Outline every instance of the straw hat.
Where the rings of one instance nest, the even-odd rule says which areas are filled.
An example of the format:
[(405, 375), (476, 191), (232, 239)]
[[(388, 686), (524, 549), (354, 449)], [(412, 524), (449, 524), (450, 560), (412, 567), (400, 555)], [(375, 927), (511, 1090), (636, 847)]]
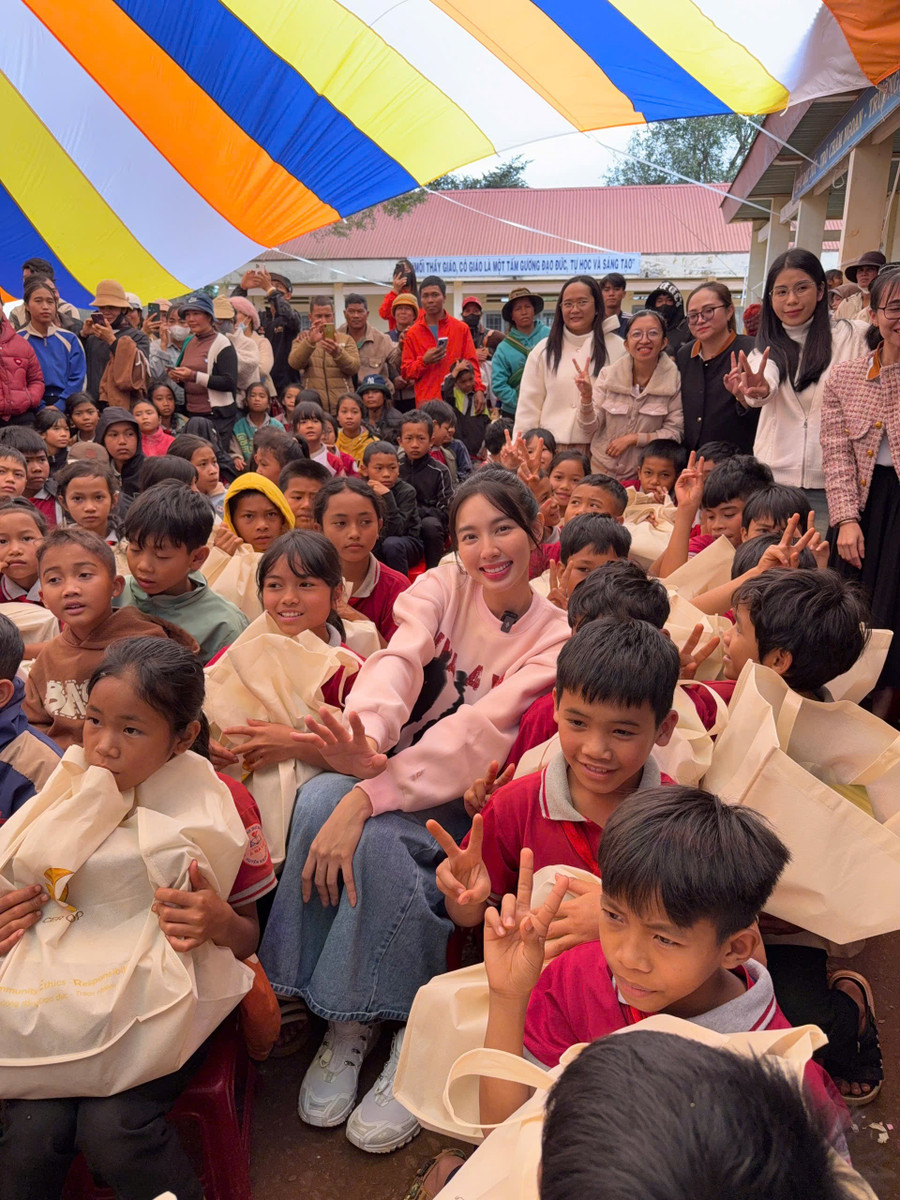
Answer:
[(542, 297), (534, 293), (527, 287), (520, 287), (512, 290), (506, 303), (501, 310), (502, 319), (508, 324), (512, 324), (512, 310), (515, 303), (521, 299), (530, 299), (536, 316), (544, 310), (544, 302)]
[(235, 310), (233, 305), (227, 297), (221, 295), (216, 297), (213, 303), (213, 308), (215, 319), (233, 319), (235, 315)]
[(116, 280), (103, 280), (98, 284), (96, 296), (90, 303), (93, 308), (108, 306), (118, 307), (126, 310), (130, 309), (131, 305), (122, 285)]

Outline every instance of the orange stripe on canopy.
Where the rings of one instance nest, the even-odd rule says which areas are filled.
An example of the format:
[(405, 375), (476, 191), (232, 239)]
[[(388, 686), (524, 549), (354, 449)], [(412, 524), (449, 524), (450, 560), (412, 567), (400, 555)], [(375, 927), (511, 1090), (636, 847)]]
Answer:
[(865, 74), (876, 85), (900, 67), (900, 0), (823, 0), (826, 6), (837, 20), (854, 56)]
[[(24, 0), (29, 8), (195, 190), (229, 222), (259, 244), (273, 247), (296, 233), (298, 228), (314, 228), (337, 220), (340, 215), (273, 160), (240, 127), (111, 0), (92, 0), (88, 7), (72, 4), (70, 0)], [(115, 157), (116, 146), (109, 146), (110, 156)]]

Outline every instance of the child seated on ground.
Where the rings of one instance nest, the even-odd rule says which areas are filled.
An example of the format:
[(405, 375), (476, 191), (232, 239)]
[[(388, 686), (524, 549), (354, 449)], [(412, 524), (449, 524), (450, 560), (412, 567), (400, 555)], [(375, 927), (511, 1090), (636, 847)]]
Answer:
[(628, 530), (613, 517), (596, 512), (585, 512), (567, 521), (561, 532), (559, 545), (561, 570), (551, 561), (548, 571), (548, 600), (567, 612), (568, 602), (575, 589), (597, 568), (616, 561), (627, 560), (631, 545), (631, 536)]
[(198, 648), (193, 638), (165, 622), (146, 616), (131, 606), (114, 610), (113, 599), (121, 594), (125, 581), (117, 575), (114, 553), (97, 535), (73, 525), (51, 531), (38, 550), (41, 589), (45, 605), (62, 624), (62, 632), (43, 646), (26, 681), (24, 711), (29, 721), (64, 748), (81, 743), (89, 681), (111, 641), (133, 637), (171, 638), (195, 653)]
[(292, 436), (273, 427), (267, 427), (255, 433), (253, 439), (253, 454), (252, 459), (256, 473), (265, 477), (276, 487), (281, 473), (289, 463), (307, 459), (306, 449)]
[(556, 453), (549, 464), (548, 473), (550, 497), (542, 508), (542, 516), (546, 530), (559, 523), (565, 513), (576, 487), (590, 475), (589, 463), (585, 455), (577, 450), (567, 450)]
[(0, 601), (22, 601), (35, 604), (42, 604), (38, 565), (38, 550), (47, 532), (47, 524), (42, 512), (23, 496), (0, 497)]
[(198, 473), (191, 463), (177, 456), (164, 455), (146, 458), (139, 476), (140, 493), (142, 494), (150, 488), (161, 482), (171, 483), (175, 482), (185, 485), (191, 490), (197, 492)]
[(165, 481), (148, 488), (135, 500), (126, 517), (123, 530), (127, 544), (126, 555), (130, 573), (116, 603), (117, 607), (132, 605), (143, 614), (168, 621), (190, 634), (200, 646), (201, 662), (207, 662), (235, 639), (249, 623), (247, 618), (235, 605), (212, 589), (200, 570), (210, 553), (207, 543), (213, 527), (213, 513), (203, 496), (177, 481)]
[(427, 413), (433, 421), (432, 455), (450, 469), (454, 485), (465, 480), (471, 473), (473, 469), (472, 459), (464, 443), (456, 437), (457, 421), (456, 410), (443, 400), (430, 400), (420, 406), (419, 411)]
[(0, 614), (0, 825), (39, 790), (58, 766), (60, 750), (45, 734), (30, 725), (22, 709), (26, 684), (17, 674), (26, 650), (18, 628), (4, 615)]
[(245, 468), (250, 468), (254, 452), (254, 437), (262, 428), (271, 428), (284, 433), (284, 426), (281, 421), (271, 416), (271, 404), (268, 391), (264, 383), (253, 383), (247, 390), (245, 401), (246, 412), (235, 424), (233, 431), (233, 439), (237, 447), (235, 457), (240, 454)]
[(10, 446), (5, 446), (0, 442), (0, 496), (20, 496), (24, 494), (27, 475), (27, 467), (25, 459), (21, 452)]
[(320, 463), (310, 460), (303, 459), (289, 462), (279, 476), (278, 485), (294, 515), (296, 529), (310, 531), (316, 529), (315, 514), (315, 498), (321, 487), (333, 477), (328, 469)]
[[(628, 498), (624, 487), (611, 477), (600, 474), (593, 474), (585, 477), (575, 486), (567, 505), (556, 526), (544, 526), (544, 540), (532, 556), (531, 577), (536, 578), (544, 573), (552, 562), (558, 562), (560, 558), (560, 538), (562, 528), (575, 517), (587, 513), (606, 515), (621, 525), (624, 521)], [(555, 503), (547, 507), (545, 520), (552, 520), (559, 510)]]
[(95, 440), (106, 449), (120, 481), (117, 515), (124, 516), (128, 506), (139, 490), (138, 476), (145, 457), (140, 442), (140, 428), (135, 417), (127, 410), (111, 406), (104, 410), (98, 423)]
[(71, 439), (67, 418), (59, 409), (52, 405), (36, 413), (35, 428), (42, 438), (50, 464), (50, 475), (55, 476), (66, 464), (69, 443)]
[[(374, 623), (384, 643), (388, 642), (397, 628), (393, 615), (394, 603), (398, 595), (410, 586), (410, 579), (378, 561), (372, 552), (376, 544), (383, 525), (383, 502), (366, 481), (359, 479), (335, 478), (324, 485), (315, 499), (315, 517), (317, 525), (337, 550), (344, 579), (351, 589), (348, 601), (351, 608)], [(346, 613), (342, 604), (337, 610), (343, 619), (353, 619), (355, 613)]]
[(326, 442), (329, 417), (324, 411), (319, 403), (308, 401), (302, 398), (306, 393), (301, 393), (301, 398), (294, 409), (291, 421), (292, 434), (303, 438), (307, 445), (310, 459), (321, 464), (332, 474), (343, 474), (352, 475), (357, 473), (355, 460), (349, 455), (331, 452)]
[(536, 427), (526, 431), (523, 436), (527, 452), (532, 453), (538, 440), (542, 443), (540, 463), (540, 467), (544, 472), (549, 472), (551, 464), (557, 452), (557, 443), (555, 437), (550, 431), (540, 427)]
[(227, 490), (220, 480), (219, 464), (215, 449), (210, 443), (195, 435), (182, 433), (177, 435), (167, 450), (167, 455), (179, 457), (191, 463), (197, 471), (197, 489), (206, 499), (213, 511), (215, 517), (221, 520), (223, 514), (224, 498)]
[(144, 456), (161, 456), (167, 454), (175, 436), (162, 428), (160, 415), (155, 405), (148, 399), (136, 401), (132, 408), (132, 414), (137, 421), (140, 431), (142, 452)]
[(384, 519), (380, 535), (374, 550), (375, 556), (399, 574), (408, 576), (411, 568), (421, 560), (423, 553), (420, 518), (416, 489), (410, 484), (400, 478), (400, 461), (397, 448), (389, 442), (379, 441), (366, 447), (360, 469), (361, 475), (375, 494), (380, 497), (384, 510)]
[(223, 523), (215, 530), (214, 545), (228, 555), (233, 555), (241, 544), (250, 546), (256, 553), (262, 554), (278, 536), (294, 527), (293, 513), (280, 490), (268, 477), (256, 472), (248, 472), (235, 479), (226, 492), (223, 507)]
[(384, 440), (396, 443), (399, 433), (401, 414), (393, 405), (393, 393), (386, 379), (381, 374), (369, 374), (361, 378), (357, 391), (365, 412), (365, 420), (369, 429), (378, 440)]
[(338, 452), (351, 456), (358, 471), (365, 447), (378, 439), (365, 423), (365, 411), (362, 401), (356, 393), (347, 391), (340, 396), (338, 401), (337, 416), (339, 427), (336, 444)]
[(623, 481), (624, 486), (635, 486), (637, 490), (653, 497), (656, 502), (662, 504), (668, 503), (677, 478), (685, 466), (687, 455), (683, 445), (670, 439), (656, 439), (651, 441), (641, 449), (639, 456), (639, 466), (637, 480)]
[[(202, 1062), (202, 1043), (212, 1032), (230, 993), (235, 1005), (248, 984), (248, 970), (233, 962), (253, 955), (260, 937), (256, 901), (276, 885), (255, 805), (244, 791), (239, 802), (195, 754), (187, 754), (201, 728), (204, 681), (201, 665), (182, 646), (139, 636), (110, 645), (83, 686), (88, 715), (83, 752), (71, 750), (67, 760), (75, 788), (93, 767), (107, 787), (110, 775), (116, 788), (153, 816), (156, 807), (180, 838), (154, 866), (173, 886), (154, 887), (142, 863), (132, 864), (121, 854), (117, 861), (130, 883), (122, 900), (147, 951), (140, 963), (145, 974), (124, 993), (125, 1003), (139, 1006), (126, 1014), (135, 1028), (157, 1014), (140, 1010), (140, 998), (151, 981), (165, 987), (158, 973), (172, 971), (191, 980), (166, 1031), (178, 1048), (159, 1045), (160, 1061), (184, 1063), (171, 1073), (155, 1077), (141, 1054), (131, 1064), (125, 1051), (109, 1068), (111, 1093), (19, 1101), (6, 1094), (0, 1143), (0, 1172), (5, 1184), (15, 1179), (18, 1198), (59, 1197), (73, 1159), (81, 1151), (91, 1169), (121, 1196), (151, 1196), (174, 1188), (180, 1200), (202, 1200), (203, 1188), (167, 1114)], [(0, 954), (11, 954), (19, 940), (36, 936), (27, 930), (59, 907), (38, 883), (10, 894), (33, 910), (9, 937), (11, 908), (0, 914)], [(106, 903), (97, 902), (93, 920), (99, 923), (96, 966), (103, 962), (103, 930), (120, 919), (115, 880), (107, 884)], [(71, 1041), (90, 1062), (96, 1056), (75, 1014)], [(103, 888), (103, 861), (92, 867), (92, 855), (78, 872)], [(124, 1090), (114, 1084), (125, 1065), (135, 1079), (148, 1079)], [(98, 1030), (117, 1029), (112, 995), (109, 1014)], [(161, 949), (151, 939), (163, 940), (147, 926), (155, 919), (165, 940)], [(141, 916), (139, 887), (147, 891), (147, 917)], [(40, 1020), (29, 1011), (26, 1039)], [(4, 982), (13, 980), (16, 960), (11, 959)], [(119, 960), (109, 964), (127, 973), (130, 965)], [(184, 956), (184, 966), (171, 963), (173, 953)], [(120, 828), (118, 846), (131, 835)], [(90, 782), (83, 784), (85, 800), (90, 800)]]
[(93, 397), (88, 392), (78, 392), (68, 397), (66, 401), (66, 409), (74, 442), (93, 442), (100, 414)]
[(55, 481), (50, 479), (50, 462), (44, 441), (36, 430), (21, 426), (8, 426), (0, 430), (0, 450), (7, 446), (16, 449), (24, 456), (26, 467), (26, 479), (24, 495), (42, 514), (50, 529), (62, 521), (62, 511), (56, 498), (57, 492)]
[(400, 435), (400, 448), (403, 452), (399, 470), (401, 479), (416, 490), (426, 568), (432, 568), (440, 562), (448, 532), (449, 508), (453, 493), (452, 478), (448, 468), (431, 457), (430, 449), (433, 432), (433, 423), (430, 417), (419, 410), (403, 413)]
[(118, 497), (116, 477), (111, 467), (102, 463), (85, 460), (69, 463), (60, 474), (57, 481), (59, 499), (67, 521), (97, 535), (109, 545), (115, 547), (119, 540), (118, 526), (112, 514)]
[[(555, 958), (542, 973), (544, 944), (571, 881), (560, 875), (546, 903), (531, 911), (531, 852), (522, 852), (517, 896), (509, 894), (485, 915), (485, 963), (490, 991), (486, 1046), (522, 1056), (526, 1051), (542, 1064), (553, 1067), (570, 1046), (599, 1038), (640, 1020), (646, 1014), (663, 1012), (702, 1023), (724, 1033), (789, 1027), (776, 1002), (772, 981), (765, 967), (751, 958), (759, 939), (756, 922), (789, 858), (786, 847), (759, 815), (698, 789), (675, 786), (649, 790), (620, 806), (608, 819), (599, 848), (598, 866), (603, 882), (597, 940), (587, 940)], [(486, 1125), (505, 1120), (528, 1098), (528, 1087), (485, 1079), (481, 1083), (481, 1121)]]
[[(522, 849), (531, 850), (535, 869), (555, 865), (577, 867), (597, 875), (596, 858), (606, 823), (626, 798), (661, 783), (661, 773), (652, 756), (653, 746), (667, 744), (677, 719), (671, 704), (680, 669), (676, 648), (646, 621), (600, 618), (576, 634), (559, 652), (553, 714), (559, 728), (561, 752), (542, 770), (509, 782), (494, 791), (481, 813), (474, 816), (472, 830), (459, 847), (435, 820), (427, 826), (448, 856), (437, 868), (436, 878), (452, 921), (462, 927), (481, 925), (488, 903), (498, 903), (505, 893), (515, 889)], [(598, 935), (599, 889), (580, 881), (572, 886), (578, 899), (567, 902), (558, 913), (545, 951), (549, 957)]]
[(507, 434), (511, 437), (513, 427), (510, 421), (503, 419), (499, 419), (491, 422), (484, 434), (484, 449), (487, 456), (483, 465), (494, 465), (500, 467), (504, 465), (501, 459), (501, 453), (507, 444)]

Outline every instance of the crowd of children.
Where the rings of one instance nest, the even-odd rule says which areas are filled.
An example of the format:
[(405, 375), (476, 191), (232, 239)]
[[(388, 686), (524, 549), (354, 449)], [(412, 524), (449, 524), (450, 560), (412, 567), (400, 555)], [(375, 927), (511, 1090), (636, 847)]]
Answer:
[[(470, 412), (476, 374), (462, 359), (433, 398), (401, 412), (383, 375), (363, 374), (356, 390), (320, 392), (250, 382), (234, 428), (188, 410), (171, 374), (125, 408), (75, 392), (36, 424), (0, 429), (0, 997), (17, 987), (19, 965), (48, 922), (88, 904), (70, 870), (71, 906), (55, 881), (53, 806), (69, 787), (85, 806), (111, 782), (126, 815), (197, 786), (245, 848), (237, 855), (215, 842), (216, 820), (187, 827), (180, 869), (146, 883), (162, 944), (184, 958), (216, 947), (243, 961), (260, 951), (255, 985), (274, 990), (283, 1014), (275, 1052), (288, 1056), (303, 1047), (311, 1015), (327, 1023), (323, 1041), (299, 1081), (299, 1118), (319, 1128), (345, 1124), (349, 1142), (370, 1153), (389, 1153), (417, 1136), (420, 1119), (394, 1090), (400, 1060), (429, 1051), (406, 1032), (418, 993), (448, 969), (448, 947), (468, 936), (468, 953), (483, 957), (486, 1022), (480, 1044), (555, 1069), (576, 1044), (594, 1042), (560, 1077), (546, 1111), (542, 1195), (572, 1198), (612, 1189), (613, 1165), (586, 1167), (586, 1119), (598, 1136), (658, 1121), (658, 1141), (696, 1138), (698, 1159), (673, 1154), (673, 1197), (691, 1196), (691, 1173), (728, 1178), (719, 1163), (740, 1095), (757, 1098), (747, 1144), (758, 1144), (764, 1189), (740, 1194), (844, 1196), (833, 1150), (847, 1158), (845, 1105), (871, 1102), (884, 1078), (870, 985), (858, 973), (830, 969), (824, 939), (765, 912), (797, 847), (756, 813), (675, 778), (673, 747), (688, 727), (713, 753), (740, 681), (767, 667), (798, 699), (830, 704), (829, 684), (862, 661), (873, 623), (864, 593), (840, 571), (816, 514), (818, 498), (736, 445), (714, 440), (686, 452), (677, 368), (665, 353), (667, 323), (653, 310), (631, 320), (622, 357), (597, 376), (593, 364), (566, 363), (570, 438)], [(210, 1033), (194, 1013), (175, 1068), (79, 1097), (35, 1085), (3, 1098), (0, 1175), (12, 1200), (59, 1196), (76, 1153), (125, 1200), (171, 1191), (184, 1200), (203, 1194), (166, 1114), (198, 1068)], [(657, 1032), (606, 1037), (660, 1013), (728, 1035), (817, 1024), (829, 1038), (804, 1078), (808, 1111), (778, 1073)], [(525, 1083), (483, 1079), (479, 1121), (501, 1125), (532, 1095)], [(11, 1006), (0, 1030), (0, 1078), (17, 1040), (44, 1037), (44, 1017)], [(701, 1073), (725, 1113), (713, 1130), (677, 1106)], [(375, 1085), (358, 1096), (359, 1073), (385, 1022), (394, 1030), (390, 1055)], [(617, 1154), (635, 1196), (659, 1159), (658, 1146)], [(751, 405), (766, 365), (735, 360), (729, 385)], [(677, 603), (698, 621), (689, 636), (668, 631)], [(34, 636), (28, 614), (43, 610), (56, 636)], [(794, 1140), (776, 1155), (779, 1120), (791, 1120)], [(533, 875), (549, 867), (556, 880), (533, 894)], [(759, 1113), (771, 1105), (772, 1141)], [(33, 873), (38, 834), (47, 851)]]

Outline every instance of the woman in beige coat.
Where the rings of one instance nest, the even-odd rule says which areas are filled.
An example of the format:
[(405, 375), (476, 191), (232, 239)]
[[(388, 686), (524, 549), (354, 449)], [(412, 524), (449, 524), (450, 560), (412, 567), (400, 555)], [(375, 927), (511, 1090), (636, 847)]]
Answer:
[(683, 440), (684, 424), (681, 400), (680, 374), (674, 360), (664, 352), (667, 342), (664, 320), (656, 311), (640, 310), (631, 317), (625, 340), (626, 355), (602, 370), (593, 385), (586, 367), (575, 375), (581, 401), (577, 427), (579, 440), (590, 442), (591, 469), (621, 480), (638, 477), (640, 450), (651, 441), (659, 439)]

